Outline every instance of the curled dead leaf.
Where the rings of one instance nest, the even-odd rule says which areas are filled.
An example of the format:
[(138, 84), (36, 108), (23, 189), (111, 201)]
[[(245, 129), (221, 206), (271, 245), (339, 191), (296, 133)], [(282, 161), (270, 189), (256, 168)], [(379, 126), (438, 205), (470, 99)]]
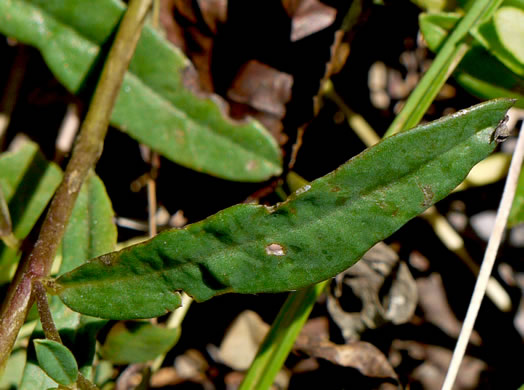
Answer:
[(299, 350), (313, 357), (325, 359), (336, 365), (354, 368), (360, 371), (364, 375), (369, 377), (397, 379), (397, 375), (386, 357), (381, 351), (370, 343), (358, 341), (342, 345), (336, 344), (332, 342), (328, 339), (328, 320), (325, 318), (315, 318), (308, 322), (298, 337), (295, 343), (295, 349)]
[(258, 314), (249, 310), (241, 312), (233, 322), (226, 333), (218, 350), (214, 358), (224, 364), (236, 370), (241, 371), (247, 370), (253, 360), (260, 345), (269, 329), (269, 325), (264, 322)]
[(282, 3), (287, 13), (292, 19), (291, 41), (297, 41), (328, 27), (335, 21), (337, 10), (322, 3), (318, 0), (283, 0)]
[[(373, 329), (390, 322), (396, 324), (401, 324), (409, 321), (415, 310), (417, 302), (417, 290), (415, 282), (405, 262), (400, 262), (396, 253), (383, 243), (378, 243), (366, 253), (360, 261), (352, 267), (337, 276), (335, 280), (334, 290), (328, 296), (327, 307), (334, 321), (339, 326), (346, 341), (359, 339), (361, 333), (367, 329)], [(341, 302), (344, 298), (343, 293), (343, 286), (349, 287), (354, 295), (361, 300), (362, 309), (354, 312), (348, 312), (342, 308)]]
[(293, 82), (293, 77), (289, 74), (280, 71), (267, 65), (255, 60), (250, 60), (240, 68), (227, 92), (227, 96), (232, 102), (232, 115), (235, 117), (244, 117), (248, 115), (253, 117), (258, 120), (270, 131), (280, 144), (284, 144), (287, 139), (282, 132), (283, 128), (281, 121), (286, 112), (285, 105), (290, 101)]

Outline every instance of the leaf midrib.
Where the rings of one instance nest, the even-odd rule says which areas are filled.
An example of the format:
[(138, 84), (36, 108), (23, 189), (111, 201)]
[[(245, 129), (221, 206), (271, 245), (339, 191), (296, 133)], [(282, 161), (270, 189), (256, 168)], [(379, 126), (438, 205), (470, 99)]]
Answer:
[[(334, 207), (327, 212), (323, 218), (315, 218), (308, 223), (297, 224), (293, 227), (286, 230), (288, 232), (294, 232), (299, 230), (330, 218), (335, 214), (339, 214), (344, 212), (353, 206), (355, 202), (368, 196), (372, 193), (391, 184), (391, 182), (370, 187), (369, 189), (354, 196), (354, 198), (348, 200), (345, 206)], [(118, 281), (122, 281), (137, 280), (145, 278), (162, 276), (163, 280), (169, 279), (166, 274), (178, 269), (182, 270), (187, 267), (192, 268), (198, 263), (192, 261), (181, 264), (177, 264), (161, 270), (152, 270), (146, 274), (137, 275), (128, 272), (128, 276), (119, 278)], [(422, 164), (413, 169), (409, 170), (395, 181), (395, 186), (404, 182), (413, 175), (425, 167), (428, 163), (436, 160), (440, 157), (458, 148), (460, 148), (479, 132), (491, 128), (488, 126), (475, 132), (458, 144), (453, 144), (443, 152), (434, 158), (427, 160)], [(251, 245), (254, 241), (259, 241), (254, 239), (232, 244), (222, 244), (223, 248), (212, 252), (216, 254), (222, 254), (234, 247), (238, 251), (243, 252), (242, 247)], [(91, 281), (68, 283), (71, 287), (65, 287), (65, 290), (85, 286), (94, 286), (107, 283), (107, 279), (98, 279)], [(260, 207), (267, 211), (268, 215), (276, 211), (281, 207), (295, 200), (295, 199), (288, 199), (280, 204), (279, 207), (269, 211), (267, 207), (262, 205), (245, 205), (253, 207)], [(122, 251), (131, 250), (135, 247), (146, 245), (152, 241), (148, 241), (133, 246)], [(187, 229), (192, 225), (187, 227), (182, 229), (194, 236), (196, 232)], [(245, 255), (255, 260), (259, 259), (250, 255), (244, 251)], [(205, 265), (210, 257), (207, 255), (202, 263)], [(234, 286), (228, 285), (225, 289), (230, 289)], [(169, 283), (165, 283), (165, 287), (171, 287)], [(204, 223), (205, 221), (196, 222), (199, 224)], [(188, 292), (180, 287), (181, 291)], [(131, 268), (125, 267), (126, 271)]]

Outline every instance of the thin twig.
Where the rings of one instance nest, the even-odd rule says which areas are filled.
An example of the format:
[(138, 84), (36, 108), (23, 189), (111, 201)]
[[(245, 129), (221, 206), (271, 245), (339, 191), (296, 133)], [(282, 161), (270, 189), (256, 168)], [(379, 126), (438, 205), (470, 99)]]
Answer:
[(60, 127), (55, 145), (55, 156), (54, 161), (59, 164), (67, 154), (69, 154), (72, 148), (73, 142), (80, 126), (80, 109), (78, 103), (70, 103), (67, 108), (66, 114)]
[(33, 280), (47, 276), (51, 268), (53, 259), (66, 227), (80, 189), (88, 173), (95, 165), (102, 151), (110, 116), (124, 76), (139, 38), (151, 0), (132, 0), (124, 16), (104, 67), (85, 120), (83, 124), (70, 161), (66, 169), (63, 180), (52, 201), (38, 239), (31, 253), (20, 264), (9, 289), (1, 311), (0, 334), (0, 373), (2, 373), (19, 330), (23, 324), (34, 298), (31, 293)]
[(498, 250), (512, 205), (524, 156), (524, 122), (520, 130), (517, 144), (510, 167), (504, 190), (495, 221), (495, 224), (486, 249), (485, 254), (464, 323), (455, 348), (450, 365), (443, 386), (443, 390), (450, 390), (456, 378), (460, 364), (464, 356), (467, 345), (471, 335), (476, 318), (490, 278)]
[(1, 100), (0, 103), (0, 150), (3, 150), (4, 142), (6, 134), (16, 103), (23, 81), (29, 58), (29, 52), (26, 46), (18, 43), (17, 52), (8, 77), (8, 82)]
[(156, 219), (157, 211), (156, 181), (158, 173), (159, 165), (159, 157), (157, 153), (151, 151), (150, 156), (150, 160), (151, 168), (147, 182), (148, 201), (149, 219), (149, 236), (152, 237), (156, 236), (157, 232), (157, 217)]

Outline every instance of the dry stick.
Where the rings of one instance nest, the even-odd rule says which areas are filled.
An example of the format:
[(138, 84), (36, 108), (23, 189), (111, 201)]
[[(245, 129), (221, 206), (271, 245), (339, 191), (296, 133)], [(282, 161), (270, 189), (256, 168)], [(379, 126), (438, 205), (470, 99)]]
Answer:
[(443, 386), (443, 390), (450, 390), (456, 378), (460, 364), (464, 356), (482, 300), (486, 290), (506, 224), (512, 205), (524, 156), (524, 122), (521, 127), (516, 148), (511, 163), (502, 197), (497, 214), (494, 227), (486, 249), (485, 254), (464, 323), (456, 345), (446, 377)]
[(156, 179), (158, 174), (159, 162), (159, 157), (157, 153), (151, 151), (150, 157), (151, 159), (151, 168), (147, 182), (148, 199), (149, 221), (149, 236), (152, 237), (156, 236), (157, 232), (157, 221), (156, 217), (157, 209), (156, 184)]
[(2, 373), (20, 328), (23, 324), (32, 302), (31, 287), (33, 280), (47, 276), (51, 268), (53, 259), (66, 227), (79, 191), (90, 169), (94, 167), (102, 151), (110, 116), (124, 76), (140, 35), (151, 0), (132, 0), (120, 26), (93, 97), (91, 104), (77, 141), (70, 161), (66, 169), (63, 180), (54, 197), (36, 243), (31, 253), (20, 264), (9, 289), (1, 311), (0, 334), (0, 373)]
[(1, 100), (0, 103), (0, 149), (3, 149), (6, 132), (10, 122), (12, 113), (13, 113), (26, 70), (29, 57), (29, 53), (27, 48), (25, 45), (19, 44), (17, 50), (16, 56), (10, 71), (8, 82)]
[(55, 155), (54, 160), (58, 165), (71, 150), (74, 140), (80, 126), (80, 106), (74, 102), (68, 105), (66, 113), (59, 130), (55, 145)]

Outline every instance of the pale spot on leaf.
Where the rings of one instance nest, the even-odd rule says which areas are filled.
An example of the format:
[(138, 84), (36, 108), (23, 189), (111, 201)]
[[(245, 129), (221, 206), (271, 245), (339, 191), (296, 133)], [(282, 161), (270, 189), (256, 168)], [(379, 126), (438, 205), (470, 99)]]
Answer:
[(285, 253), (284, 249), (281, 245), (276, 243), (273, 243), (265, 247), (265, 249), (267, 254), (270, 255), (277, 256), (281, 256), (285, 255)]

